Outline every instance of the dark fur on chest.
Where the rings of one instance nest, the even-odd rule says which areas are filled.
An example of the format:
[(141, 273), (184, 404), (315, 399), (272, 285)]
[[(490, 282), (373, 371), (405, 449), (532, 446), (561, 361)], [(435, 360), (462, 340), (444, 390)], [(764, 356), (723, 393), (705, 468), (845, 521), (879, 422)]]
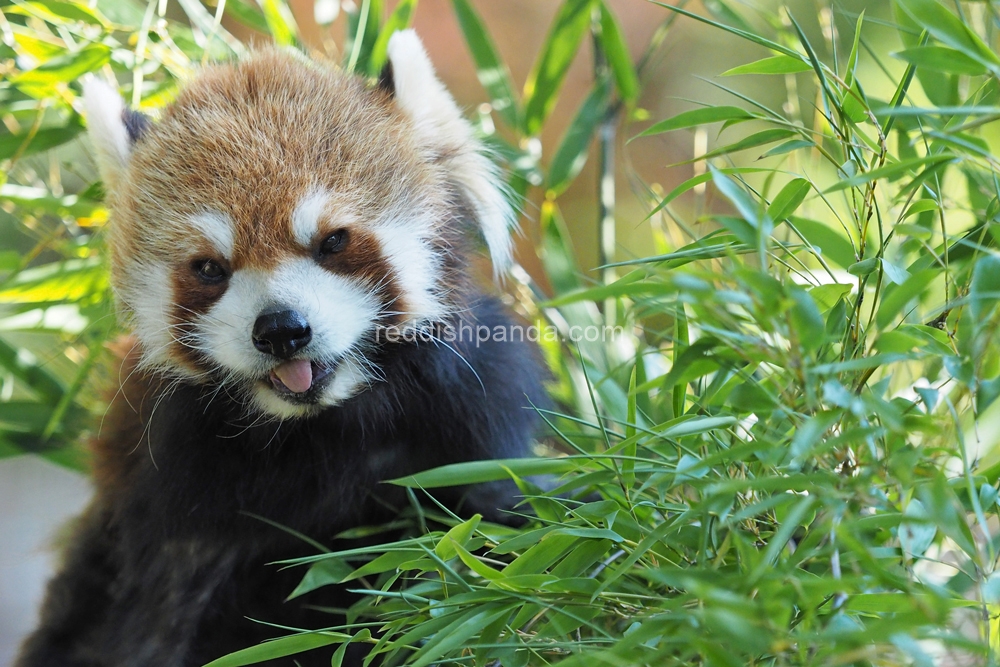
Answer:
[[(17, 666), (195, 666), (278, 633), (245, 617), (301, 628), (330, 625), (332, 617), (307, 611), (300, 600), (283, 603), (303, 571), (281, 571), (265, 563), (312, 553), (307, 545), (252, 515), (260, 516), (333, 546), (334, 537), (347, 528), (387, 521), (408, 502), (402, 490), (381, 481), (452, 462), (524, 456), (537, 421), (529, 405), (544, 403), (537, 359), (529, 343), (463, 341), (446, 344), (428, 341), (384, 345), (378, 361), (386, 377), (346, 403), (309, 418), (266, 423), (230, 397), (211, 388), (171, 383), (124, 367), (125, 382), (113, 403), (95, 445), (97, 497), (81, 521), (62, 572), (50, 584), (40, 629), (27, 641)], [(494, 484), (448, 490), (435, 496), (463, 515), (479, 512), (497, 522), (517, 500), (513, 484)], [(510, 325), (498, 302), (484, 298), (474, 303), (467, 319), (490, 327)], [(305, 602), (343, 607), (352, 600), (344, 591), (322, 590)], [(329, 664), (326, 654), (316, 664)]]

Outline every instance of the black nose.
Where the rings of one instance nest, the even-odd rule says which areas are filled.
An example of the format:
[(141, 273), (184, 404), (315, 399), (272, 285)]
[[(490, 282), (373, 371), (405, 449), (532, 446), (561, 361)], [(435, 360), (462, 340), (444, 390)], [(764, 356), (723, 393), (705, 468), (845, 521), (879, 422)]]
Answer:
[(258, 317), (253, 327), (252, 336), (254, 346), (260, 351), (284, 359), (290, 358), (294, 353), (307, 345), (311, 339), (311, 329), (303, 315), (293, 310), (281, 310), (283, 311), (266, 312)]

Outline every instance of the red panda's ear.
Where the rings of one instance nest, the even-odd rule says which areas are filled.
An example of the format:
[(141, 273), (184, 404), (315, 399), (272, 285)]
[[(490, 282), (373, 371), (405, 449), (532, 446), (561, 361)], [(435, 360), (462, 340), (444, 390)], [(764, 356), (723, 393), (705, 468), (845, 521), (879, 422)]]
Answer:
[(497, 166), (484, 155), (483, 147), (474, 135), (472, 127), (463, 117), (454, 100), (435, 74), (433, 67), (419, 39), (413, 29), (394, 33), (388, 43), (389, 63), (379, 82), (380, 87), (391, 90), (399, 106), (411, 121), (419, 143), (441, 156), (453, 182), (462, 190), (474, 209), (493, 262), (495, 274), (499, 276), (509, 268), (512, 258), (510, 233), (516, 221), (516, 216), (503, 191), (503, 180)]
[(133, 145), (137, 142), (150, 124), (147, 117), (126, 107), (119, 93), (106, 83), (95, 77), (91, 77), (83, 83), (83, 99), (89, 134), (97, 154), (97, 161), (106, 189), (114, 190), (122, 173), (127, 166)]

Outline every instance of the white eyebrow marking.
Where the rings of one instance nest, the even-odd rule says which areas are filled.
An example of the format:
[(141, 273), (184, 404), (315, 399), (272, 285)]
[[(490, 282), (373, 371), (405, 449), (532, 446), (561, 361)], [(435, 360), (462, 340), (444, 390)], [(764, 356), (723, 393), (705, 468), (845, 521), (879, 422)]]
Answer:
[(227, 258), (232, 258), (234, 250), (234, 226), (230, 216), (216, 211), (207, 211), (191, 217), (191, 221), (196, 230), (200, 233), (214, 246), (217, 251)]
[(329, 192), (323, 190), (311, 190), (296, 206), (291, 217), (292, 234), (295, 240), (300, 244), (307, 247), (311, 245), (317, 232), (320, 218), (330, 198)]

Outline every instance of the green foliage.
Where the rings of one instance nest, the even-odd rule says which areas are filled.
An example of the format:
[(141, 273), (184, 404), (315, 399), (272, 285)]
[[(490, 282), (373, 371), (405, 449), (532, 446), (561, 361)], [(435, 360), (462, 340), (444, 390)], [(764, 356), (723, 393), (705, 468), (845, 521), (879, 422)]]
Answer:
[[(542, 188), (539, 254), (553, 292), (546, 294), (523, 272), (515, 272), (519, 308), (538, 324), (556, 328), (563, 342), (542, 341), (560, 410), (541, 412), (550, 429), (538, 459), (460, 464), (393, 481), (418, 496), (446, 486), (503, 478), (517, 481), (535, 518), (520, 531), (414, 507), (401, 540), (297, 559), (304, 576), (293, 597), (325, 585), (347, 583), (364, 594), (344, 625), (292, 635), (211, 663), (236, 666), (325, 645), (338, 665), (349, 641), (367, 643), (390, 664), (698, 664), (725, 665), (932, 664), (946, 653), (993, 665), (1000, 600), (997, 524), (1000, 279), (1000, 166), (994, 120), (1000, 117), (996, 18), (986, 3), (920, 0), (868, 3), (867, 16), (835, 13), (823, 35), (802, 27), (800, 5), (771, 9), (713, 0), (694, 10), (662, 4), (664, 23), (637, 66), (630, 61), (619, 20), (601, 0), (562, 1), (520, 98), (473, 2), (453, 0), (455, 15), (500, 128), (480, 122), (489, 142), (508, 159), (514, 191)], [(169, 101), (178, 77), (207, 58), (230, 57), (243, 49), (219, 24), (223, 14), (292, 44), (299, 33), (282, 0), (219, 2), (213, 13), (194, 1), (178, 2), (187, 20), (167, 20), (164, 3), (19, 2), (4, 6), (1, 158), (6, 160), (0, 260), (0, 435), (4, 451), (66, 452), (97, 403), (79, 391), (112, 327), (97, 230), (105, 218), (91, 163), (78, 146), (77, 77), (109, 68), (143, 109)], [(654, 246), (647, 255), (605, 267), (602, 282), (591, 281), (578, 266), (558, 202), (608, 127), (640, 143), (696, 131), (714, 139), (711, 148), (687, 161), (695, 172), (668, 193), (647, 189), (648, 217)], [(747, 61), (714, 84), (731, 97), (640, 126), (644, 65), (677, 22), (701, 25), (747, 46)], [(417, 3), (355, 2), (343, 41), (344, 67), (374, 75), (384, 61), (387, 31), (410, 22)], [(589, 35), (598, 55), (593, 86), (555, 150), (531, 148), (557, 101), (568, 68)], [(785, 105), (727, 87), (731, 81), (772, 87), (785, 83)], [(539, 473), (559, 480), (552, 491), (536, 487)], [(619, 327), (588, 340), (585, 327)]]

